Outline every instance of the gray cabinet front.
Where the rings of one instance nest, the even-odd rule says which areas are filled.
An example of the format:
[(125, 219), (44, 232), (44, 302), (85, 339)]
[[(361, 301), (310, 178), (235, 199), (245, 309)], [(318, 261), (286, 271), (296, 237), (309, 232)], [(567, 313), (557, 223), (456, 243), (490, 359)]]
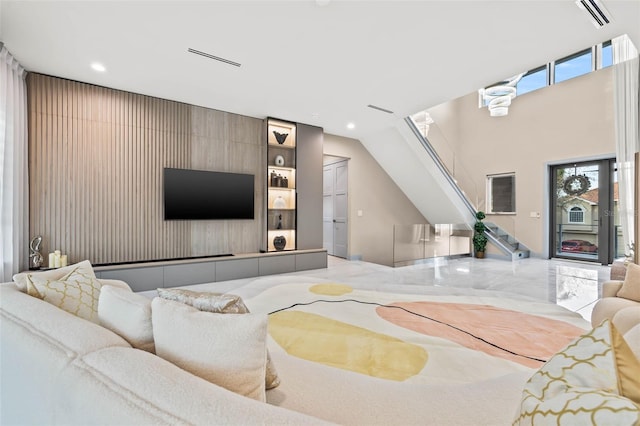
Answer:
[(261, 276), (268, 275), (291, 272), (295, 272), (295, 256), (291, 255), (281, 255), (279, 256), (271, 256), (267, 257), (259, 258), (259, 275)]
[(216, 281), (224, 281), (245, 278), (254, 277), (259, 275), (258, 258), (250, 258), (248, 259), (243, 259), (219, 261), (217, 262), (216, 275)]
[(110, 270), (100, 271), (101, 278), (106, 279), (115, 279), (125, 281), (135, 292), (154, 290), (160, 287), (164, 287), (164, 266), (159, 266), (157, 267), (134, 268), (115, 270)]

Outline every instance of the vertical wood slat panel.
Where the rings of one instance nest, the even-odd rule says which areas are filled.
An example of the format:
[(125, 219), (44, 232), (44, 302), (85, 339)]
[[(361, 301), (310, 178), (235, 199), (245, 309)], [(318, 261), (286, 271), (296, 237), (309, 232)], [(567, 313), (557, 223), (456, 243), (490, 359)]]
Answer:
[[(163, 167), (191, 168), (194, 154), (205, 154), (196, 168), (246, 172), (245, 158), (230, 158), (230, 144), (237, 141), (244, 146), (256, 144), (258, 163), (264, 163), (260, 120), (164, 100), (31, 73), (28, 78), (30, 108), (29, 123), (30, 234), (43, 236), (43, 255), (57, 248), (68, 254), (70, 263), (89, 258), (94, 264), (126, 262), (191, 256), (195, 254), (219, 254), (232, 251), (233, 246), (249, 252), (261, 248), (264, 214), (258, 209), (254, 223), (164, 221), (162, 203)], [(256, 173), (256, 200), (262, 200), (265, 172), (258, 166)], [(247, 137), (228, 134), (232, 121), (241, 134), (249, 130), (259, 136)]]
[[(43, 254), (58, 249), (68, 254), (70, 263), (89, 258), (95, 264), (124, 262), (190, 256), (189, 241), (180, 236), (189, 232), (189, 222), (164, 222), (162, 215), (162, 167), (177, 162), (182, 167), (190, 167), (183, 162), (188, 156), (190, 134), (176, 129), (188, 129), (189, 123), (180, 123), (188, 117), (188, 105), (30, 73), (28, 79), (30, 112), (29, 121), (30, 235), (43, 235)], [(167, 146), (159, 150), (160, 140)]]

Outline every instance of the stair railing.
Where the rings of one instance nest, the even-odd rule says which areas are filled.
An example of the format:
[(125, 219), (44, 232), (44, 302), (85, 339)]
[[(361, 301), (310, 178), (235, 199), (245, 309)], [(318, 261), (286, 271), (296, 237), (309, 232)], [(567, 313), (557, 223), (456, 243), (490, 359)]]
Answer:
[[(444, 136), (442, 138), (443, 142), (440, 151), (447, 153), (441, 157), (436, 150), (427, 137), (427, 132), (424, 128), (421, 130), (413, 119), (422, 113), (418, 113), (404, 119), (406, 123), (429, 155), (450, 184), (452, 188), (463, 201), (463, 202), (473, 217), (478, 209), (479, 199), (476, 187), (472, 179), (464, 179), (471, 185), (470, 187), (475, 192), (476, 204), (474, 204), (458, 182), (458, 178), (462, 178), (465, 173), (464, 168), (457, 159), (455, 152), (451, 147)], [(443, 158), (448, 158), (449, 167), (443, 160)]]

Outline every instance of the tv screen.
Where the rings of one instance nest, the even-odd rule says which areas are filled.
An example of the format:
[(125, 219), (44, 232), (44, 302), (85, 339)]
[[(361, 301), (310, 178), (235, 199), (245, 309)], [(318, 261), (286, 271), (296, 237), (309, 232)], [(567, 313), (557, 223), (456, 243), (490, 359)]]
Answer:
[(254, 176), (255, 175), (170, 168), (164, 168), (164, 220), (254, 219)]

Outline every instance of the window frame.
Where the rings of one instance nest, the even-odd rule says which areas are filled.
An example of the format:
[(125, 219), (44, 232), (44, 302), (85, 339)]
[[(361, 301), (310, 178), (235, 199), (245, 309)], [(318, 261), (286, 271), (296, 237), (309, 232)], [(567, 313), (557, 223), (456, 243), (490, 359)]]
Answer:
[[(610, 39), (603, 42), (561, 58), (551, 61), (527, 71), (523, 76), (524, 78), (534, 73), (541, 71), (546, 67), (546, 72), (547, 82), (545, 86), (534, 89), (524, 93), (518, 93), (517, 96), (521, 96), (552, 85), (556, 84), (555, 71), (556, 64), (560, 64), (567, 61), (587, 53), (591, 53), (591, 70), (587, 73), (569, 78), (562, 81), (567, 81), (573, 78), (585, 75), (591, 72), (596, 71), (610, 66), (613, 64), (603, 66), (602, 62), (603, 58), (603, 49), (612, 46), (612, 40)], [(490, 85), (478, 90), (479, 97), (478, 108), (486, 107), (488, 103), (484, 101), (484, 97), (482, 95), (484, 89), (493, 86)]]
[[(526, 92), (522, 93), (516, 92), (518, 97), (546, 87), (549, 86), (549, 68), (547, 64), (545, 64), (530, 70), (525, 73), (522, 77), (520, 81), (533, 74), (543, 71), (545, 71), (545, 83), (543, 86), (535, 88)], [(516, 84), (516, 89), (520, 83)]]
[[(492, 174), (486, 176), (486, 199), (487, 213), (497, 215), (517, 215), (516, 196), (516, 172), (508, 172), (506, 173)], [(494, 178), (503, 178), (506, 177), (512, 177), (512, 191), (511, 195), (512, 199), (512, 211), (495, 211), (493, 203), (493, 187), (492, 182)]]
[[(609, 67), (613, 65), (613, 54), (612, 50), (613, 50), (612, 42), (613, 41), (609, 40), (601, 43), (596, 46), (596, 53), (597, 57), (596, 68), (599, 69), (603, 69)], [(604, 50), (609, 47), (611, 48), (611, 63), (606, 65), (603, 64), (604, 56)]]
[[(553, 78), (553, 84), (557, 84), (566, 81), (588, 74), (595, 71), (595, 57), (594, 46), (582, 50), (572, 54), (556, 60), (552, 62)], [(558, 66), (562, 64), (588, 54), (591, 55), (590, 60), (590, 68), (587, 72), (567, 78), (559, 82), (557, 80), (557, 74), (556, 70)]]

